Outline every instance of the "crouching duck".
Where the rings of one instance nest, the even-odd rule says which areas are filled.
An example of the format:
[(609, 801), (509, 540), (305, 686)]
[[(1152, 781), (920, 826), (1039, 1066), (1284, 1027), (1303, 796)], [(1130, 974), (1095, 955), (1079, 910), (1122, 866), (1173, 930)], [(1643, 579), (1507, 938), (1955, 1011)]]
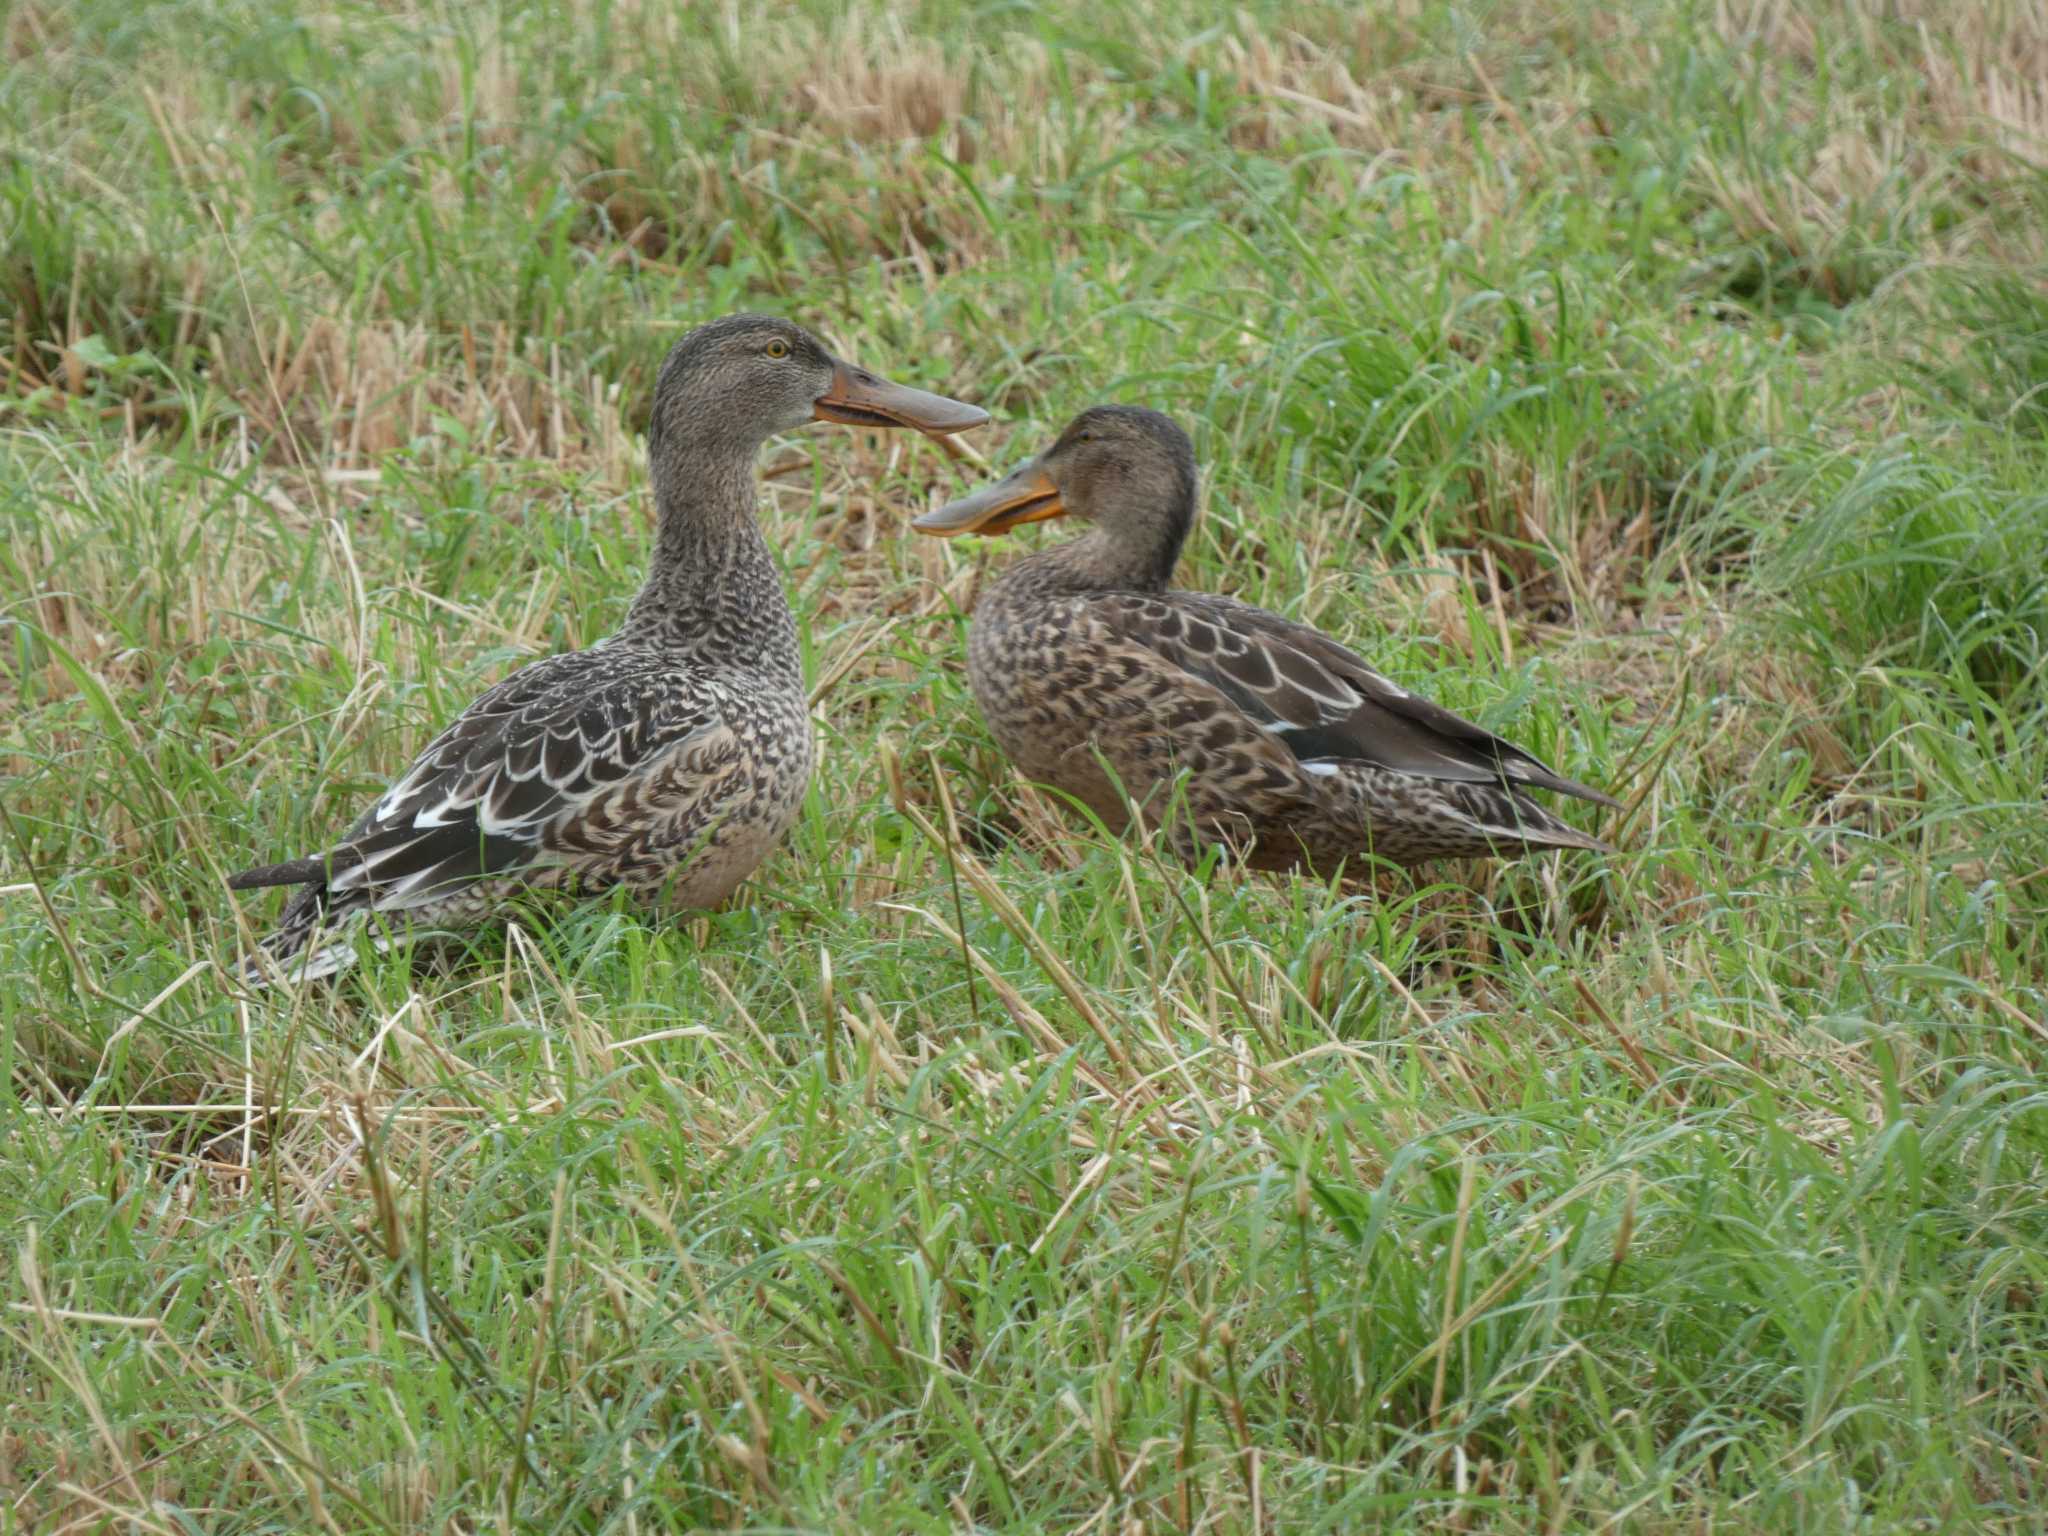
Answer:
[(840, 361), (806, 330), (774, 317), (740, 314), (695, 329), (670, 351), (659, 373), (647, 439), (658, 530), (648, 577), (616, 634), (586, 649), (534, 661), (483, 694), (440, 734), (331, 850), (235, 874), (232, 887), (298, 886), (261, 949), (296, 980), (328, 975), (355, 954), (355, 928), (372, 913), (439, 928), (476, 923), (513, 892), (540, 887), (660, 889), (687, 908), (718, 904), (762, 861), (796, 819), (815, 753), (794, 621), (756, 517), (755, 461), (767, 438), (813, 419), (945, 434), (986, 422), (980, 408), (897, 384)]
[(1529, 795), (1537, 788), (1613, 806), (1611, 797), (1556, 773), (1526, 751), (1393, 683), (1319, 631), (1230, 598), (1170, 589), (1171, 575), (1196, 511), (1196, 464), (1188, 437), (1171, 419), (1148, 409), (1102, 405), (1078, 415), (1050, 448), (999, 482), (914, 520), (925, 534), (1001, 533), (1044, 519), (1071, 516), (1091, 525), (1085, 534), (1016, 562), (978, 600), (968, 652), (970, 682), (996, 740), (1025, 776), (1072, 795), (1112, 827), (1124, 826), (1131, 802), (1158, 825), (1177, 801), (1173, 785), (1184, 774), (1184, 816), (1171, 824), (1182, 856), (1222, 843), (1258, 869), (1360, 870), (1373, 857), (1407, 867), (1433, 859), (1561, 848), (1613, 851), (1562, 821)]

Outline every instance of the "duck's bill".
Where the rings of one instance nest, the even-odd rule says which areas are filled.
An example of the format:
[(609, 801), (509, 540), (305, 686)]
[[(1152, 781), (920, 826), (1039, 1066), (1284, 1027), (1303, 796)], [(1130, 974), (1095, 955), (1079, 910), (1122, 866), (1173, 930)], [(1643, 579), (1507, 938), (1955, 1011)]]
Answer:
[(1051, 479), (1034, 464), (1029, 464), (1002, 480), (914, 519), (911, 526), (921, 532), (943, 537), (971, 533), (990, 535), (1005, 533), (1025, 524), (1064, 516), (1068, 511)]
[(907, 427), (935, 435), (961, 431), (987, 423), (990, 414), (976, 406), (883, 379), (859, 367), (841, 362), (836, 365), (832, 386), (813, 405), (816, 420), (884, 428)]

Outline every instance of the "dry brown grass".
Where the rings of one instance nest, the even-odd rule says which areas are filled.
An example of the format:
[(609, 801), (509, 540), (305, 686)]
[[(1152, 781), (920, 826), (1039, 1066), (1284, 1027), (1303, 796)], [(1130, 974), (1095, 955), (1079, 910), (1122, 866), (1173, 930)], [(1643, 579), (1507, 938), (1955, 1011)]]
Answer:
[(1806, 93), (1799, 86), (1834, 51), (1895, 65), (1906, 109), (1878, 129), (1878, 144), (1852, 151), (1830, 144), (1874, 185), (1873, 167), (1889, 164), (1925, 171), (1929, 158), (1963, 149), (1965, 170), (1994, 182), (2010, 175), (2013, 160), (2036, 169), (2048, 163), (2048, 10), (2039, 0), (1980, 0), (1960, 8), (1930, 0), (1840, 0), (1817, 7), (1787, 0), (1721, 0), (1715, 11), (1716, 28), (1729, 44), (1754, 51), (1760, 79), (1777, 107), (1798, 119)]
[[(695, 263), (730, 264), (759, 231), (792, 219), (817, 235), (839, 266), (878, 259), (921, 277), (1002, 264), (1009, 244), (927, 151), (1034, 186), (1071, 176), (1084, 145), (1108, 143), (1167, 108), (1167, 97), (1122, 88), (1098, 62), (1011, 32), (960, 47), (916, 31), (903, 8), (872, 4), (823, 20), (788, 14), (739, 26), (726, 14), (727, 60), (696, 44), (699, 20), (670, 10), (617, 8), (611, 48), (590, 63), (627, 84), (656, 73), (679, 110), (753, 116), (748, 133), (722, 145), (656, 143), (647, 117), (605, 119), (560, 158), (557, 182), (594, 210), (578, 235), (601, 260), (685, 280)], [(1994, 243), (2008, 258), (2026, 254), (2036, 222), (2008, 216), (2006, 188), (2048, 151), (2048, 15), (2032, 0), (1986, 0), (1961, 27), (1938, 6), (1843, 4), (1825, 14), (1777, 0), (1730, 3), (1714, 12), (1722, 40), (1751, 54), (1756, 85), (1784, 126), (1801, 126), (1814, 98), (1805, 88), (1820, 49), (1847, 47), (1895, 66), (1897, 102), (1839, 91), (1806, 128), (1819, 142), (1803, 164), (1788, 167), (1710, 152), (1691, 159), (1698, 193), (1727, 214), (1738, 237), (1783, 255), (1794, 279), (1838, 305), (1909, 262), (1954, 261)], [(1438, 209), (1458, 237), (1482, 245), (1514, 213), (1508, 187), (1552, 177), (1597, 178), (1613, 126), (1594, 105), (1595, 74), (1641, 91), (1660, 66), (1661, 40), (1640, 24), (1535, 2), (1491, 11), (1479, 47), (1447, 52), (1406, 5), (1347, 20), (1334, 8), (1270, 30), (1243, 16), (1198, 44), (1135, 31), (1132, 46), (1147, 65), (1209, 72), (1230, 93), (1229, 132), (1242, 147), (1278, 152), (1327, 139), (1367, 156), (1308, 168), (1322, 195), (1343, 201), (1366, 179), (1396, 168), (1461, 185), (1461, 204)], [(87, 387), (86, 370), (68, 350), (86, 335), (120, 335), (117, 311), (177, 310), (180, 345), (208, 345), (199, 316), (230, 333), (214, 348), (221, 380), (251, 412), (299, 411), (298, 389), (312, 375), (311, 415), (361, 418), (319, 433), (370, 454), (416, 424), (421, 394), (398, 387), (402, 371), (449, 372), (456, 338), (445, 322), (423, 339), (380, 287), (340, 308), (323, 295), (241, 293), (226, 246), (258, 217), (242, 152), (256, 99), (246, 87), (222, 94), (194, 60), (147, 71), (122, 156), (169, 157), (201, 237), (168, 269), (149, 259), (112, 279), (118, 302), (96, 302), (87, 266), (109, 258), (82, 250), (71, 274), (13, 275), (12, 389)], [(322, 175), (337, 175), (379, 142), (445, 144), (456, 120), (484, 148), (545, 154), (536, 110), (552, 90), (547, 57), (487, 27), (467, 62), (441, 61), (431, 96), (396, 93), (375, 120), (332, 109), (322, 116)], [(592, 380), (568, 378), (505, 340), (502, 317), (482, 317), (461, 344), (460, 414), (477, 420), (486, 402), (521, 453), (550, 436), (564, 390), (587, 404)], [(147, 250), (152, 232), (100, 154), (68, 156), (61, 135), (50, 146), (52, 195), (90, 197), (117, 221), (107, 235)], [(1042, 206), (1030, 217), (1048, 237), (1117, 215), (1103, 200)], [(1889, 228), (1915, 223), (1919, 246), (1869, 259), (1871, 202), (1882, 194)], [(422, 190), (430, 204), (454, 207), (467, 195), (452, 157), (434, 155)], [(9, 38), (58, 47), (38, 9), (11, 12)], [(1913, 218), (1965, 189), (1983, 206), (1975, 217)], [(316, 237), (347, 238), (332, 210), (313, 219)], [(311, 33), (339, 45), (341, 21), (315, 16)], [(553, 189), (536, 181), (527, 196), (536, 211)]]

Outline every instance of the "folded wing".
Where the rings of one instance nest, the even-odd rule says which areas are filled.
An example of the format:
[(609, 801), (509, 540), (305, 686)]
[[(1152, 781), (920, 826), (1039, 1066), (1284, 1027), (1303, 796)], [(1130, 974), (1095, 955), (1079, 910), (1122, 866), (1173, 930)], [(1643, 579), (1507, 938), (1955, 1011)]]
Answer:
[(1215, 687), (1252, 721), (1304, 764), (1354, 762), (1437, 780), (1546, 789), (1612, 806), (1611, 796), (1558, 774), (1525, 750), (1394, 683), (1369, 667), (1354, 653), (1311, 628), (1228, 598), (1178, 592), (1167, 595), (1107, 594), (1090, 600), (1097, 618), (1130, 643), (1138, 644)]
[(525, 668), (482, 696), (427, 747), (330, 852), (238, 873), (228, 883), (238, 889), (277, 884), (302, 884), (267, 947), (280, 958), (297, 952), (311, 929), (361, 911), (409, 912), (458, 898), (465, 887), (488, 878), (572, 874), (593, 845), (578, 829), (617, 796), (636, 792), (636, 779), (681, 747), (713, 747), (710, 736), (730, 734), (713, 696), (684, 688), (640, 658), (616, 660), (595, 649), (546, 659)]

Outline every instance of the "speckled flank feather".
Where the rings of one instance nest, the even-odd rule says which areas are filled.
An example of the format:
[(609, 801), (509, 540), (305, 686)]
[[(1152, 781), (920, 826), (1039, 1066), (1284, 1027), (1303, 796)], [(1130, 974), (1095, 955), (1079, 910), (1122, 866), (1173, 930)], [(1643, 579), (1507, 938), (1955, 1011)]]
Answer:
[(941, 431), (975, 423), (979, 410), (897, 387), (839, 363), (812, 337), (783, 321), (742, 315), (704, 327), (678, 344), (663, 367), (648, 437), (659, 527), (649, 576), (618, 634), (588, 649), (538, 660), (489, 690), (442, 732), (329, 853), (245, 871), (230, 886), (299, 885), (262, 949), (296, 979), (327, 975), (351, 958), (368, 915), (444, 929), (483, 921), (516, 891), (558, 887), (589, 894), (621, 886), (699, 908), (723, 901), (781, 839), (798, 813), (815, 752), (794, 621), (755, 517), (754, 461), (766, 436), (835, 409), (833, 418), (894, 425), (879, 409), (921, 410)]
[(1332, 869), (1373, 857), (1408, 866), (1439, 858), (1606, 845), (1566, 824), (1529, 795), (1543, 789), (1611, 805), (1609, 796), (1559, 775), (1521, 748), (1388, 681), (1343, 646), (1312, 629), (1229, 598), (1169, 590), (1166, 583), (1193, 514), (1193, 459), (1184, 434), (1163, 416), (1122, 408), (1099, 408), (1083, 415), (1037, 464), (1058, 486), (1069, 513), (1095, 523), (1089, 534), (1021, 560), (981, 597), (968, 644), (970, 680), (993, 733), (1024, 775), (1072, 794), (1113, 827), (1124, 824), (1132, 800), (1154, 821), (1166, 813), (1174, 782), (1184, 774), (1183, 850), (1224, 842), (1255, 867)]

